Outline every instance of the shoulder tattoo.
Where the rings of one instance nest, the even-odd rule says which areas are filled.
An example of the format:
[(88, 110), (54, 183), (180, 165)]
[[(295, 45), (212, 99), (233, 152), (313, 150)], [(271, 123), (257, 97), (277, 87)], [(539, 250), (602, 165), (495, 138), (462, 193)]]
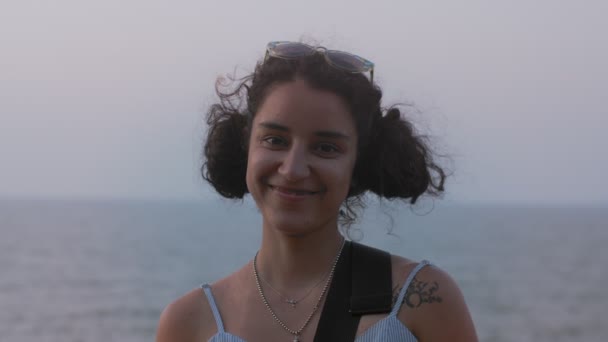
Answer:
[(431, 282), (427, 282), (419, 281), (415, 276), (407, 289), (402, 303), (396, 303), (401, 289), (398, 285), (393, 292), (393, 305), (399, 305), (404, 304), (411, 308), (417, 308), (426, 303), (430, 304), (435, 303), (442, 303), (442, 298), (437, 293), (440, 285), (435, 281)]

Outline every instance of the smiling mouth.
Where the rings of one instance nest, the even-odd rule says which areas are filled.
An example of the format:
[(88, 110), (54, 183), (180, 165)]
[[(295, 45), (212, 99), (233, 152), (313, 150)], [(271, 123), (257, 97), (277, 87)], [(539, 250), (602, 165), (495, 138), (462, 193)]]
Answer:
[(301, 196), (314, 195), (320, 193), (317, 191), (312, 191), (296, 189), (293, 189), (281, 187), (269, 185), (271, 189), (280, 193), (289, 195), (294, 196)]

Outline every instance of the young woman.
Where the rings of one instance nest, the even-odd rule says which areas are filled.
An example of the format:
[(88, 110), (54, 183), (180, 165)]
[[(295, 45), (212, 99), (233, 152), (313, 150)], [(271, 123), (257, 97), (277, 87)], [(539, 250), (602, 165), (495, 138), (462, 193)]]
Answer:
[(220, 102), (211, 107), (208, 118), (209, 130), (204, 152), (206, 159), (202, 175), (225, 198), (241, 198), (250, 192), (263, 217), (261, 247), (251, 261), (225, 278), (192, 291), (168, 306), (161, 316), (157, 334), (157, 342), (224, 341), (248, 342), (263, 341), (476, 341), (475, 329), (460, 290), (449, 275), (426, 262), (417, 262), (346, 241), (340, 232), (340, 226), (346, 231), (355, 218), (364, 194), (371, 192), (383, 198), (408, 200), (413, 204), (423, 193), (436, 194), (443, 191), (444, 171), (433, 161), (431, 152), (397, 108), (384, 109), (381, 105), (381, 90), (373, 81), (373, 64), (359, 56), (293, 42), (273, 42), (268, 45), (265, 59), (231, 92), (218, 91)]

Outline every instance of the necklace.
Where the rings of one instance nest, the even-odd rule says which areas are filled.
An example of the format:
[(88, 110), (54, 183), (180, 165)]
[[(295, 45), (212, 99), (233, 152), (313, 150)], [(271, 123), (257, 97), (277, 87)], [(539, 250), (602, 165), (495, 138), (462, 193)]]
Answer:
[(265, 279), (260, 275), (262, 274), (258, 274), (259, 278), (272, 290), (280, 296), (286, 303), (290, 304), (293, 309), (295, 309), (297, 304), (309, 296), (315, 288), (317, 288), (326, 278), (329, 274), (329, 271), (321, 277), (305, 294), (298, 299), (293, 299), (289, 298), (276, 289)]
[(260, 284), (260, 279), (257, 268), (257, 257), (258, 253), (254, 256), (253, 265), (253, 271), (258, 291), (263, 302), (275, 321), (285, 330), (294, 337), (293, 342), (301, 341), (299, 337), (303, 330), (307, 326), (318, 309), (321, 301), (328, 289), (338, 261), (342, 252), (345, 243), (344, 239), (337, 256), (335, 258), (328, 276), (322, 291), (317, 301), (314, 306), (312, 311), (298, 330), (294, 330), (288, 327), (276, 314), (268, 302)]

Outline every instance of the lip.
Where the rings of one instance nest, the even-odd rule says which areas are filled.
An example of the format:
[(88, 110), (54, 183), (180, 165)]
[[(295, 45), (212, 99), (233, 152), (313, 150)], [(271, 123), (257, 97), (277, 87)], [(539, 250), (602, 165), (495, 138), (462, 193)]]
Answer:
[(318, 194), (320, 191), (312, 191), (305, 189), (292, 188), (288, 187), (276, 186), (269, 184), (270, 189), (274, 192), (278, 194), (282, 198), (291, 201), (299, 201), (304, 200)]

